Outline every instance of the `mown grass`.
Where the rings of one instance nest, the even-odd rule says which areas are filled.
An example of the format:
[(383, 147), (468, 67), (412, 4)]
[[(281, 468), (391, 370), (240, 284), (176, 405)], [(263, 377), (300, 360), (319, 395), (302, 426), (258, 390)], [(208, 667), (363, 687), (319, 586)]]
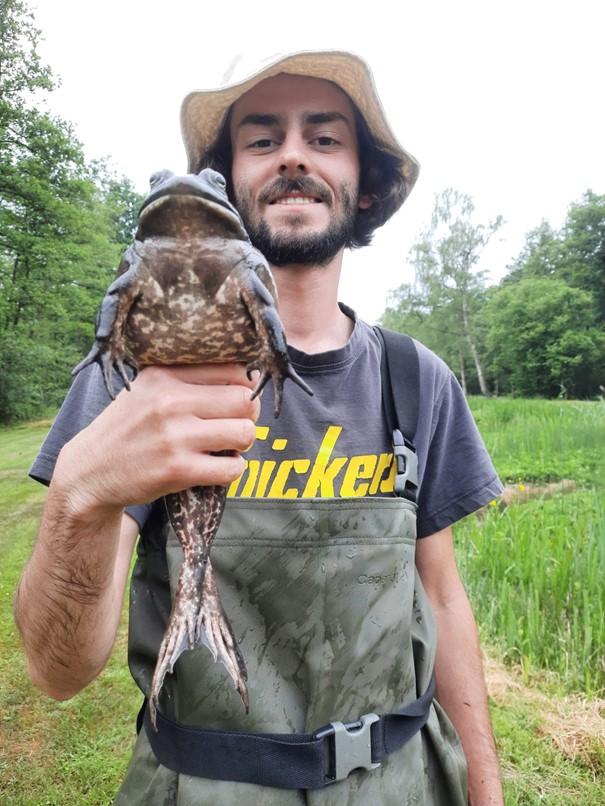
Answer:
[[(604, 562), (603, 507), (592, 481), (598, 476), (599, 450), (605, 442), (605, 408), (596, 404), (544, 401), (473, 400), (472, 404), (500, 474), (509, 482), (549, 481), (571, 477), (581, 488), (570, 495), (516, 505), (507, 509), (489, 508), (483, 520), (468, 519), (456, 529), (459, 560), (484, 634), (500, 654), (523, 665), (526, 681), (541, 684), (554, 699), (559, 688), (596, 692), (602, 684), (598, 656), (604, 645), (602, 585)], [(2, 518), (0, 586), (0, 803), (32, 805), (73, 803), (98, 806), (111, 803), (124, 773), (134, 738), (134, 720), (141, 698), (126, 669), (125, 621), (110, 663), (100, 678), (70, 702), (55, 703), (37, 692), (29, 682), (12, 614), (12, 601), (21, 570), (30, 552), (45, 493), (43, 487), (25, 479), (26, 471), (46, 431), (47, 424), (0, 430), (0, 514)], [(593, 753), (589, 760), (564, 756), (543, 731), (544, 702), (521, 697), (492, 701), (492, 715), (504, 773), (506, 801), (511, 806), (532, 804), (600, 806), (605, 800), (603, 753)], [(543, 667), (555, 670), (545, 684), (539, 670)]]
[(48, 428), (48, 423), (33, 427), (22, 426), (0, 431), (0, 554), (2, 561), (0, 572), (0, 803), (28, 806), (36, 804), (99, 806), (112, 803), (129, 757), (134, 736), (134, 718), (141, 698), (130, 677), (126, 665), (125, 623), (109, 665), (99, 680), (73, 700), (57, 703), (39, 693), (29, 681), (17, 631), (12, 617), (12, 603), (21, 572), (30, 553), (45, 497), (44, 487), (26, 479), (26, 471)]

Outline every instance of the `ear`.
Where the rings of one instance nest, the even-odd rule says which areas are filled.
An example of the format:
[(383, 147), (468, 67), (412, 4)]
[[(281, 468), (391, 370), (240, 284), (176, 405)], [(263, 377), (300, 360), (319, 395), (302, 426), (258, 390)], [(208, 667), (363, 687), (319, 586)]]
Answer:
[(377, 197), (372, 194), (360, 194), (359, 201), (358, 205), (359, 209), (364, 210), (369, 209), (373, 204)]

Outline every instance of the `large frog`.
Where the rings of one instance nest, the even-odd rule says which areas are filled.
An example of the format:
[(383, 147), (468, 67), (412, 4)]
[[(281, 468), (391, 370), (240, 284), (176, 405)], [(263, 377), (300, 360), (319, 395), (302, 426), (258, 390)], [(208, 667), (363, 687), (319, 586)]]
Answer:
[[(115, 368), (127, 389), (131, 389), (126, 364), (136, 369), (147, 365), (241, 362), (261, 374), (252, 396), (257, 396), (270, 378), (275, 386), (275, 416), (279, 416), (284, 380), (289, 377), (311, 395), (311, 391), (290, 365), (284, 331), (277, 312), (275, 284), (265, 258), (252, 246), (237, 210), (229, 203), (222, 175), (208, 168), (196, 175), (176, 176), (167, 170), (153, 174), (150, 181), (150, 191), (141, 208), (134, 242), (123, 255), (117, 278), (106, 293), (98, 318), (95, 344), (86, 358), (74, 370), (74, 375), (93, 361), (100, 362), (108, 392), (114, 398), (112, 373)], [(159, 653), (149, 697), (150, 714), (154, 727), (159, 694), (165, 677), (184, 650), (205, 644), (225, 666), (248, 710), (247, 670), (221, 602), (209, 556), (209, 552), (223, 512), (226, 490), (220, 486), (197, 487), (165, 496), (168, 515), (183, 550), (183, 559), (170, 618)]]

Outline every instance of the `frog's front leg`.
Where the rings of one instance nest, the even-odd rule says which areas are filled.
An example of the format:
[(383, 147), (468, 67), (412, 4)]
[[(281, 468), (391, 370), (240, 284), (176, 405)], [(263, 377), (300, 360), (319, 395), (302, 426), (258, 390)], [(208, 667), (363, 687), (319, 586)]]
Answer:
[(314, 395), (306, 383), (301, 379), (292, 366), (289, 358), (285, 333), (273, 298), (254, 269), (249, 267), (242, 270), (240, 278), (240, 294), (253, 320), (260, 342), (260, 353), (258, 358), (248, 365), (248, 376), (254, 370), (259, 370), (261, 374), (256, 388), (253, 394), (253, 398), (259, 394), (270, 378), (273, 380), (275, 390), (274, 403), (274, 416), (280, 415), (284, 380), (288, 377), (310, 395)]
[[(130, 380), (125, 370), (126, 356), (123, 334), (129, 311), (137, 294), (136, 274), (139, 261), (134, 248), (130, 247), (123, 256), (122, 263), (123, 271), (108, 289), (101, 305), (97, 319), (97, 327), (93, 346), (89, 353), (71, 372), (74, 376), (94, 361), (98, 361), (101, 366), (106, 387), (111, 399), (115, 398), (112, 377), (112, 368), (116, 368), (126, 388), (130, 390)], [(136, 372), (136, 367), (130, 364)]]

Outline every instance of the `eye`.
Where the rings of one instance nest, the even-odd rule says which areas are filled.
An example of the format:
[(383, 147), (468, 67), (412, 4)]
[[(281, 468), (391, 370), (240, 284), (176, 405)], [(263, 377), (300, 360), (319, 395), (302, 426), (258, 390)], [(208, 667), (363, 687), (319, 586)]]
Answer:
[(224, 177), (220, 173), (216, 173), (214, 177), (214, 180), (216, 184), (223, 188), (226, 188), (226, 181)]
[(163, 169), (152, 174), (149, 179), (150, 189), (159, 184), (175, 174), (171, 171), (166, 169)]
[(324, 136), (319, 136), (315, 138), (313, 142), (320, 146), (330, 146), (337, 145), (339, 141), (332, 137), (327, 135), (322, 135)]
[(273, 139), (267, 138), (262, 138), (257, 140), (250, 143), (248, 148), (253, 149), (266, 149), (271, 147), (274, 143)]

